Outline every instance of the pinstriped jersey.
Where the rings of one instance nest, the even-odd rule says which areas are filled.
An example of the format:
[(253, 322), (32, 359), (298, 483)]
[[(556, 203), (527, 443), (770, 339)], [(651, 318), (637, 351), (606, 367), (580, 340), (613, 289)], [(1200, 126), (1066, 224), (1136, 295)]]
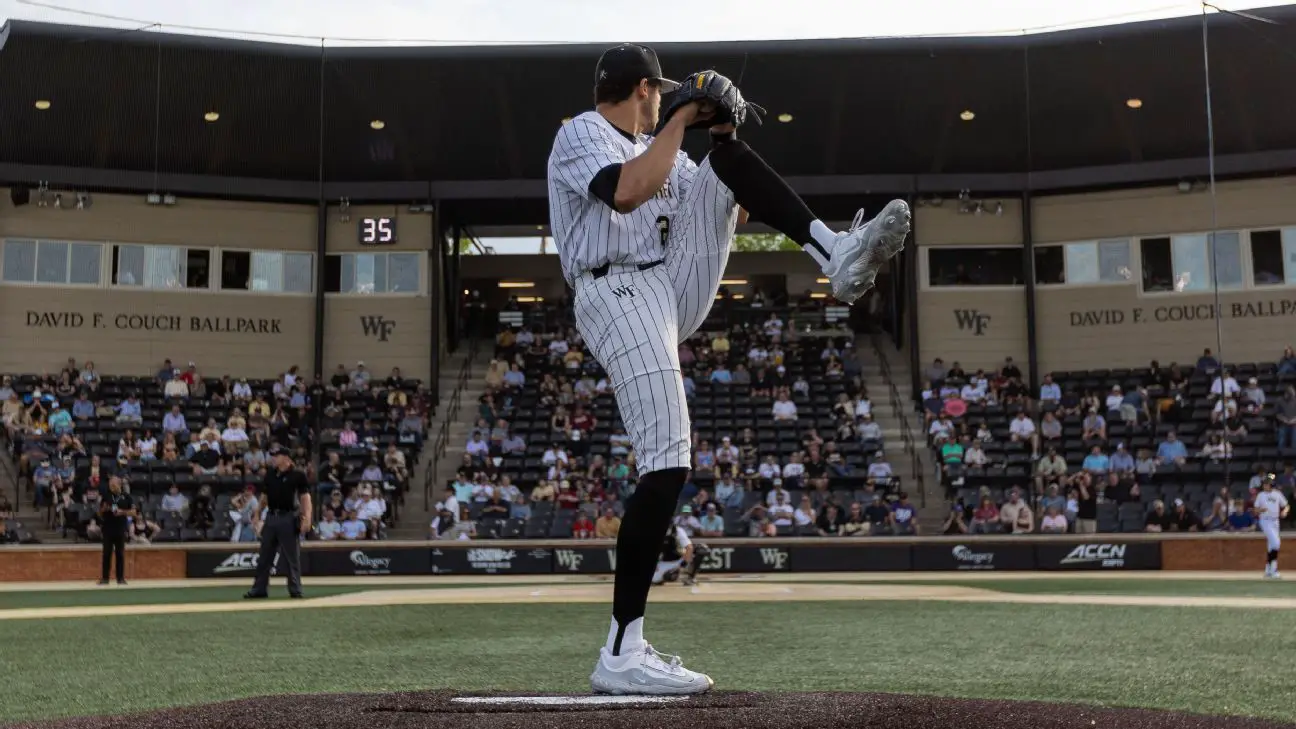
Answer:
[(580, 273), (610, 263), (626, 264), (647, 263), (662, 259), (664, 255), (659, 218), (673, 215), (693, 178), (697, 167), (682, 150), (678, 153), (675, 164), (665, 183), (654, 197), (630, 213), (619, 213), (591, 194), (589, 188), (590, 182), (601, 169), (610, 165), (628, 162), (647, 150), (653, 139), (646, 135), (631, 136), (615, 127), (596, 111), (587, 111), (562, 125), (557, 134), (548, 162), (547, 174), (551, 228), (566, 280), (570, 286)]

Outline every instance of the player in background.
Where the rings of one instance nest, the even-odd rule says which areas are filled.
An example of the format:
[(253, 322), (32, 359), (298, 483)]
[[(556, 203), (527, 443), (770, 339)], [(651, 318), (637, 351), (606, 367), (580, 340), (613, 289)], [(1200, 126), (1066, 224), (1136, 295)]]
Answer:
[[(662, 545), (691, 466), (690, 426), (677, 347), (701, 326), (715, 300), (741, 209), (798, 243), (820, 264), (837, 299), (852, 304), (870, 289), (880, 268), (902, 248), (911, 225), (906, 202), (893, 200), (871, 221), (860, 210), (849, 230), (838, 232), (817, 218), (781, 177), (738, 136), (735, 123), (709, 123), (719, 108), (740, 124), (746, 105), (728, 80), (711, 70), (688, 77), (685, 87), (664, 77), (655, 52), (641, 45), (623, 44), (605, 52), (594, 69), (595, 109), (576, 116), (559, 128), (548, 163), (550, 220), (565, 279), (572, 289), (577, 328), (613, 383), (617, 405), (638, 458), (639, 484), (627, 504), (618, 539), (611, 626), (590, 681), (595, 692), (617, 694), (692, 694), (708, 691), (715, 684), (709, 676), (684, 668), (679, 657), (657, 652), (643, 637), (643, 615)], [(685, 129), (709, 126), (711, 152), (697, 165), (681, 150)], [(666, 120), (659, 125), (663, 93), (677, 89)]]
[(1257, 515), (1260, 528), (1266, 537), (1267, 549), (1265, 578), (1277, 579), (1281, 577), (1278, 568), (1278, 557), (1281, 544), (1280, 529), (1280, 521), (1287, 517), (1290, 508), (1288, 501), (1282, 492), (1275, 488), (1275, 474), (1267, 474), (1262, 480), (1260, 493), (1255, 496), (1254, 509)]

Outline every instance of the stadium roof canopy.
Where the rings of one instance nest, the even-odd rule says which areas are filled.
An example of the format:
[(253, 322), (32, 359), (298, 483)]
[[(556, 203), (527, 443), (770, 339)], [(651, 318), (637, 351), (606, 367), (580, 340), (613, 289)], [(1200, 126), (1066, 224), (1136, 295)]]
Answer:
[[(525, 200), (529, 211), (542, 211), (544, 164), (556, 127), (591, 103), (592, 68), (603, 45), (328, 48), (11, 20), (0, 32), (0, 94), (5, 132), (0, 135), (0, 181), (257, 198), (318, 199), (322, 174), (326, 199), (458, 200), (478, 217), (497, 219)], [(799, 41), (657, 45), (668, 76), (711, 67), (741, 80), (742, 90), (774, 116), (762, 127), (744, 128), (743, 135), (808, 197), (877, 193), (1082, 189), (1204, 176), (1208, 148), (1201, 17), (1186, 18), (1022, 36)], [(1227, 14), (1209, 15), (1209, 56), (1220, 174), (1267, 174), (1296, 168), (1296, 6), (1253, 11), (1276, 25)]]

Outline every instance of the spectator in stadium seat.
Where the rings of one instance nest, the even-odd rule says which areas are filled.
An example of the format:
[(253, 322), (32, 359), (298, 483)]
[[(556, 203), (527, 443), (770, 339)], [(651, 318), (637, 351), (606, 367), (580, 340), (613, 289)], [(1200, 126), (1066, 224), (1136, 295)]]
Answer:
[(1086, 456), (1082, 464), (1082, 468), (1087, 472), (1098, 475), (1105, 475), (1110, 469), (1110, 459), (1103, 451), (1101, 446), (1096, 445), (1092, 447), (1090, 454)]
[(1216, 376), (1213, 380), (1210, 389), (1210, 395), (1212, 399), (1239, 395), (1241, 392), (1241, 388), (1239, 384), (1228, 368), (1222, 370), (1221, 374)]
[(1014, 488), (1010, 492), (1009, 499), (1000, 509), (1000, 522), (1004, 531), (1012, 534), (1031, 533), (1034, 529), (1034, 518), (1029, 506), (1021, 497), (1020, 489)]
[(943, 383), (947, 375), (947, 370), (941, 358), (936, 358), (931, 365), (924, 369), (924, 378), (929, 382), (931, 386), (938, 387)]
[(1040, 387), (1039, 396), (1041, 403), (1048, 404), (1050, 403), (1055, 405), (1060, 403), (1062, 398), (1062, 391), (1059, 385), (1054, 382), (1051, 374), (1046, 374)]
[(1171, 516), (1166, 510), (1164, 501), (1158, 499), (1153, 501), (1152, 508), (1145, 517), (1145, 532), (1159, 533), (1169, 530), (1171, 522)]
[(1055, 447), (1049, 446), (1045, 456), (1036, 463), (1036, 484), (1037, 492), (1043, 492), (1047, 484), (1057, 484), (1066, 485), (1067, 480), (1068, 466), (1064, 458), (1059, 455)]
[(162, 422), (162, 426), (164, 433), (172, 433), (182, 437), (187, 437), (188, 433), (188, 427), (180, 406), (177, 404), (172, 406), (170, 411), (165, 415)]
[[(346, 541), (356, 541), (365, 539), (367, 534), (367, 527), (364, 521), (359, 518), (356, 512), (347, 512), (345, 520), (341, 523), (340, 528), (341, 538)], [(441, 518), (441, 513), (437, 518)], [(436, 524), (435, 518), (433, 523)]]
[(1010, 440), (1014, 442), (1029, 444), (1032, 449), (1032, 455), (1037, 458), (1039, 454), (1039, 438), (1035, 424), (1024, 411), (1019, 411), (1009, 426)]
[(1045, 534), (1065, 534), (1068, 529), (1067, 521), (1059, 508), (1055, 505), (1051, 505), (1045, 508), (1045, 514), (1041, 520), (1039, 532)]
[(1247, 412), (1253, 414), (1257, 413), (1266, 404), (1266, 396), (1264, 390), (1258, 384), (1257, 378), (1253, 377), (1248, 379), (1247, 386), (1241, 391), (1241, 399)]
[(919, 535), (916, 506), (911, 503), (906, 492), (901, 491), (898, 495), (898, 499), (891, 507), (893, 528), (896, 535)]
[(319, 522), (316, 527), (316, 534), (318, 539), (324, 541), (335, 541), (341, 538), (342, 530), (341, 524), (337, 519), (333, 510), (325, 509)]
[(56, 435), (63, 435), (71, 433), (75, 430), (75, 426), (71, 413), (57, 402), (50, 404), (51, 411), (47, 422), (50, 432)]
[(1217, 358), (1213, 354), (1211, 348), (1205, 348), (1201, 357), (1199, 357), (1196, 363), (1196, 369), (1198, 372), (1207, 373), (1220, 369), (1220, 364)]
[(798, 375), (792, 386), (792, 391), (797, 394), (803, 397), (809, 397), (810, 385), (803, 375)]
[(1117, 444), (1115, 452), (1110, 457), (1108, 463), (1108, 470), (1112, 473), (1117, 474), (1123, 477), (1128, 477), (1134, 474), (1136, 465), (1133, 456), (1127, 451), (1124, 442)]
[(821, 537), (867, 535), (868, 522), (860, 512), (858, 503), (852, 505), (855, 512), (850, 516), (843, 518), (836, 504), (827, 504), (820, 510), (814, 524), (816, 530)]
[(364, 361), (358, 361), (356, 367), (349, 374), (349, 384), (352, 390), (363, 391), (368, 390), (371, 379), (371, 373), (367, 370)]
[(788, 397), (786, 393), (780, 393), (772, 408), (773, 420), (784, 422), (797, 420), (797, 406)]
[(715, 499), (726, 511), (739, 509), (743, 503), (744, 489), (728, 476), (722, 476), (717, 481), (715, 487)]
[(1226, 529), (1228, 525), (1228, 511), (1226, 502), (1216, 499), (1212, 504), (1210, 511), (1202, 521), (1202, 531), (1222, 531)]
[(1275, 410), (1275, 426), (1277, 433), (1278, 447), (1281, 449), (1296, 448), (1296, 388), (1290, 385), (1285, 388), (1283, 397), (1277, 399), (1274, 404)]
[(200, 440), (198, 450), (189, 458), (195, 476), (212, 475), (219, 475), (223, 470), (219, 453), (212, 449), (209, 442)]
[(1228, 518), (1228, 531), (1233, 532), (1250, 532), (1256, 530), (1256, 520), (1249, 509), (1247, 509), (1245, 504), (1242, 499), (1235, 499), (1232, 504)]
[(1106, 441), (1107, 437), (1107, 426), (1106, 419), (1095, 409), (1091, 408), (1087, 412), (1082, 424), (1082, 438), (1085, 442), (1102, 441)]
[(246, 378), (241, 378), (233, 385), (231, 399), (236, 403), (246, 404), (251, 402), (253, 398), (253, 392)]
[(950, 439), (942, 442), (940, 446), (940, 457), (946, 473), (950, 472), (951, 467), (963, 466), (966, 451), (965, 443), (966, 439), (962, 442), (954, 439)]
[(1002, 530), (999, 508), (994, 503), (989, 494), (981, 496), (978, 506), (974, 509), (971, 524), (971, 534), (987, 534), (996, 533)]
[(483, 465), (489, 456), (489, 444), (483, 440), (480, 432), (474, 432), (465, 446), (465, 452), (473, 458), (474, 465)]
[(135, 393), (131, 392), (117, 407), (117, 417), (116, 419), (118, 423), (137, 425), (142, 424), (142, 407)]
[(891, 466), (887, 461), (884, 452), (878, 451), (874, 456), (873, 462), (869, 464), (867, 475), (870, 479), (874, 479), (879, 485), (889, 485), (893, 477), (893, 470)]
[(767, 508), (763, 503), (757, 502), (742, 515), (741, 520), (748, 525), (748, 537), (759, 537), (776, 536), (777, 530), (769, 518)]
[(1283, 352), (1277, 364), (1277, 375), (1291, 375), (1296, 374), (1296, 354), (1290, 346), (1284, 348)]
[(803, 480), (805, 476), (805, 468), (800, 451), (791, 454), (788, 464), (784, 465), (781, 472), (783, 484), (790, 488), (802, 488)]
[(941, 534), (946, 535), (956, 535), (967, 534), (969, 531), (968, 527), (964, 520), (964, 508), (961, 501), (952, 506), (946, 519), (941, 528)]
[(1157, 454), (1157, 465), (1162, 468), (1171, 469), (1183, 466), (1186, 462), (1188, 454), (1185, 444), (1179, 440), (1175, 431), (1171, 430), (1166, 434), (1165, 439), (1158, 445)]
[(1218, 434), (1211, 434), (1199, 454), (1200, 457), (1217, 462), (1231, 457), (1233, 448), (1231, 443)]
[(1188, 508), (1186, 504), (1182, 499), (1176, 498), (1174, 502), (1174, 508), (1171, 513), (1167, 531), (1182, 532), (1194, 532), (1201, 531), (1202, 523), (1200, 516), (1192, 509)]
[(863, 515), (867, 522), (873, 527), (885, 533), (893, 533), (895, 524), (892, 511), (886, 504), (880, 495), (875, 494), (870, 504), (864, 508)]

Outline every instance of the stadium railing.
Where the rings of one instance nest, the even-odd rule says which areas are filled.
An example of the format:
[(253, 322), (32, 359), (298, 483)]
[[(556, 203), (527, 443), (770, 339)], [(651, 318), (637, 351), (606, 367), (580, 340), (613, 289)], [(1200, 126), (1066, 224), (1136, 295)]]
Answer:
[(924, 469), (910, 429), (908, 415), (911, 406), (902, 398), (892, 376), (888, 359), (885, 353), (886, 342), (877, 329), (872, 329), (870, 333), (871, 342), (876, 354), (883, 379), (887, 386), (890, 405), (899, 420), (904, 453), (910, 458), (911, 470), (917, 480), (918, 498), (920, 507), (927, 507)]
[(433, 444), (424, 473), (424, 510), (429, 511), (432, 503), (431, 496), (432, 487), (441, 461), (445, 454), (449, 439), (451, 427), (458, 416), (463, 391), (469, 381), (473, 364), (479, 348), (478, 338), (470, 338), (467, 343), (468, 349), (465, 359), (456, 377), (455, 387), (447, 400), (447, 405), (444, 410), (438, 434)]

